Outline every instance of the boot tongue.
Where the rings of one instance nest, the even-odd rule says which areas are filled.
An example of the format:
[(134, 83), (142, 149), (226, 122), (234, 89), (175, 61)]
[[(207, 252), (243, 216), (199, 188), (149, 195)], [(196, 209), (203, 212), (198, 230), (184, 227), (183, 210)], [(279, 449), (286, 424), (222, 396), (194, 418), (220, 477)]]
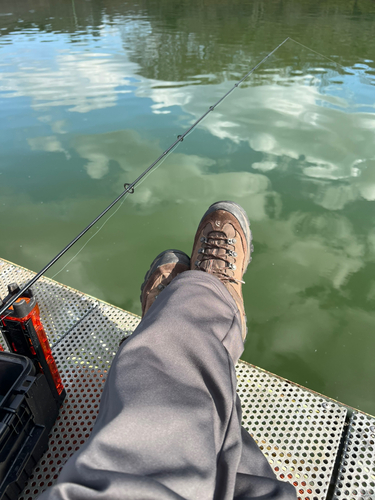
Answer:
[(225, 224), (224, 224), (222, 228), (222, 232), (224, 232), (227, 238), (234, 238), (236, 235), (236, 231), (232, 224), (227, 223)]

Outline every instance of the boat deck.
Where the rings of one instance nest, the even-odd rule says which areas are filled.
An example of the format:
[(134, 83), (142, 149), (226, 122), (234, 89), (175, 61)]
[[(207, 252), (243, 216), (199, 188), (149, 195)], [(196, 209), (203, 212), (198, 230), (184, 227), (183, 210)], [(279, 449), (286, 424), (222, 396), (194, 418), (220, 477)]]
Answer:
[[(375, 418), (339, 403), (240, 360), (236, 368), (238, 383), (238, 392), (242, 402), (244, 427), (252, 434), (279, 478), (295, 485), (300, 500), (375, 500)], [(40, 308), (42, 321), (51, 345), (67, 394), (50, 438), (49, 449), (39, 462), (19, 499), (32, 500), (56, 480), (62, 467), (67, 460), (87, 439), (97, 416), (102, 389), (110, 366), (121, 339), (132, 333), (140, 321), (139, 317), (47, 278), (42, 278), (33, 286)], [(5, 260), (0, 260), (0, 296), (6, 295), (7, 284), (14, 282), (21, 284), (30, 279), (35, 273)], [(5, 346), (0, 333), (0, 342)]]

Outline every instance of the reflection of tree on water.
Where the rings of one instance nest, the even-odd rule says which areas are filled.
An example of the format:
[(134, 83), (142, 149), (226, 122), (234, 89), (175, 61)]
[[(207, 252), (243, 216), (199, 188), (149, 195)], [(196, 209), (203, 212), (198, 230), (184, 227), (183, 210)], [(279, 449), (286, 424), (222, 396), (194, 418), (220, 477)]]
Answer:
[[(198, 75), (211, 75), (214, 82), (225, 79), (232, 73), (242, 73), (254, 59), (262, 56), (289, 34), (322, 53), (339, 56), (341, 65), (353, 66), (360, 60), (373, 59), (373, 46), (370, 42), (374, 36), (375, 5), (369, 0), (363, 0), (348, 4), (338, 0), (331, 0), (318, 3), (307, 0), (289, 0), (281, 2), (226, 0), (185, 1), (177, 2), (173, 0), (131, 0), (125, 4), (120, 0), (108, 0), (64, 2), (56, 2), (52, 0), (26, 1), (3, 0), (0, 5), (0, 22), (5, 29), (0, 32), (3, 36), (13, 31), (35, 28), (45, 32), (63, 32), (72, 34), (86, 32), (94, 36), (100, 36), (100, 29), (104, 22), (120, 24), (125, 47), (130, 51), (130, 59), (141, 66), (140, 72), (144, 77), (166, 81), (180, 81)], [(282, 66), (294, 64), (297, 51), (294, 45), (283, 51)], [(126, 20), (120, 17), (127, 16)]]

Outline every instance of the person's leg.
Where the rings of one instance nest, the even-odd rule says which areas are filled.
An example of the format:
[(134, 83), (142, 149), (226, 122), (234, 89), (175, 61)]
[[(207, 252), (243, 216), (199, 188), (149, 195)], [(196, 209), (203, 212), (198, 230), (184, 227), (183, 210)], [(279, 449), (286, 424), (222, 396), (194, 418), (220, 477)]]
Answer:
[(132, 499), (232, 499), (236, 490), (241, 494), (239, 498), (286, 499), (295, 498), (285, 484), (277, 481), (261, 452), (255, 445), (253, 454), (247, 454), (249, 462), (246, 474), (237, 475), (242, 453), (242, 442), (240, 424), (240, 406), (236, 404), (236, 377), (234, 365), (243, 349), (240, 314), (233, 299), (225, 287), (216, 277), (197, 271), (187, 271), (173, 280), (153, 304), (134, 333), (121, 347), (114, 360), (105, 385), (97, 421), (89, 440), (67, 463), (61, 473), (57, 484), (42, 495), (40, 499)]
[[(190, 269), (199, 270), (217, 277), (229, 292), (237, 308), (240, 321), (239, 330), (244, 341), (247, 334), (246, 319), (242, 293), (243, 276), (251, 260), (252, 244), (252, 235), (250, 229), (250, 223), (244, 209), (236, 203), (229, 201), (223, 201), (212, 204), (203, 216), (198, 228), (193, 245)], [(236, 404), (238, 423), (236, 431), (241, 430), (241, 456), (238, 464), (234, 495), (236, 500), (261, 497), (265, 498), (297, 498), (294, 488), (290, 484), (275, 485), (275, 478), (267, 461), (248, 432), (241, 426), (241, 404), (237, 395)], [(238, 359), (232, 355), (232, 359), (235, 363)]]
[(242, 351), (246, 328), (241, 286), (243, 274), (250, 260), (251, 235), (246, 214), (241, 207), (231, 202), (219, 202), (208, 209), (199, 226), (193, 248), (193, 270), (174, 276), (188, 267), (188, 257), (180, 252), (172, 251), (163, 252), (153, 263), (142, 288), (142, 310), (145, 315), (134, 334), (124, 342), (114, 360), (105, 385), (97, 421), (88, 442), (66, 464), (56, 485), (42, 496), (42, 500), (58, 498), (71, 499), (207, 499), (228, 500), (235, 499), (295, 500), (294, 488), (287, 484), (278, 482), (266, 460), (249, 435), (240, 427), (241, 407), (236, 392), (236, 376), (234, 366)]

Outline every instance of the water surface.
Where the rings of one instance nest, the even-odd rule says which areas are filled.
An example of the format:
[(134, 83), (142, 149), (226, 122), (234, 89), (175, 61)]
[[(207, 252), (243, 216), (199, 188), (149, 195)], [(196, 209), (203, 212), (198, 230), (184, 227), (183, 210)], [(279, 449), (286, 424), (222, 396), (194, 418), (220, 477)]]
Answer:
[(48, 0), (2, 1), (0, 7), (0, 214), (2, 225), (0, 256), (37, 271), (121, 192), (124, 182), (130, 182), (244, 74), (288, 36), (315, 51), (289, 40), (213, 113), (124, 202), (118, 211), (75, 259), (64, 267), (95, 230), (47, 273), (62, 282), (131, 311), (140, 314), (139, 287), (151, 260), (165, 248), (179, 248), (189, 253), (199, 219), (211, 202), (230, 198), (245, 207), (251, 220), (255, 246), (254, 259), (245, 277), (244, 294), (249, 332), (243, 359), (375, 415), (374, 389), (375, 383), (375, 209), (375, 4), (371, 1), (216, 1), (69, 1), (56, 3)]

